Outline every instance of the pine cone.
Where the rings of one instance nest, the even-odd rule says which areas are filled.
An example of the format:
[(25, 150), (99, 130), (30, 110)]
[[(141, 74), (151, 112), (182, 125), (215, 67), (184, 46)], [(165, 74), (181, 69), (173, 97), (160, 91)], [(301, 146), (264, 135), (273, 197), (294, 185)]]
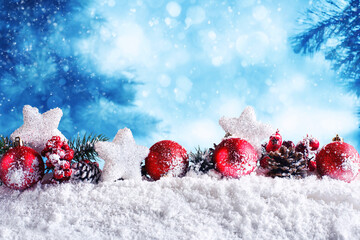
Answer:
[(196, 172), (199, 173), (207, 173), (209, 170), (214, 169), (214, 164), (212, 158), (213, 153), (214, 149), (213, 148), (202, 150), (199, 148), (197, 148), (195, 153), (190, 153), (190, 157), (189, 160), (191, 164), (190, 163), (190, 168)]
[(268, 155), (269, 159), (268, 160), (268, 168), (269, 170), (268, 175), (272, 177), (291, 177), (300, 178), (305, 177), (306, 173), (306, 164), (307, 162), (302, 153), (295, 151), (294, 147), (290, 146), (288, 149), (286, 146), (281, 146), (279, 151), (273, 152), (271, 151)]
[(90, 160), (84, 160), (72, 164), (72, 168), (73, 172), (71, 179), (74, 180), (87, 181), (91, 183), (97, 183), (100, 179), (102, 171), (100, 169), (98, 163), (89, 161)]

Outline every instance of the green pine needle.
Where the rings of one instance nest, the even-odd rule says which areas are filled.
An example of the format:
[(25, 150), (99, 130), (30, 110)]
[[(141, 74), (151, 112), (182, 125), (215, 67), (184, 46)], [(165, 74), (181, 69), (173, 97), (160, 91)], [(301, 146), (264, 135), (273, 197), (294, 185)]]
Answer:
[(9, 137), (5, 137), (1, 135), (0, 136), (0, 156), (4, 154), (13, 146), (13, 142), (11, 141)]
[(212, 148), (203, 150), (199, 147), (195, 149), (195, 152), (191, 152), (189, 157), (190, 167), (193, 170), (198, 173), (207, 173), (209, 170), (214, 169), (214, 164), (212, 160), (212, 156), (213, 150)]
[(73, 161), (74, 161), (78, 162), (83, 160), (98, 161), (98, 155), (94, 147), (95, 143), (101, 141), (107, 141), (110, 139), (105, 136), (101, 134), (99, 135), (90, 134), (90, 135), (85, 134), (82, 138), (79, 134), (76, 139), (70, 139), (68, 142), (70, 148), (74, 150), (74, 156)]

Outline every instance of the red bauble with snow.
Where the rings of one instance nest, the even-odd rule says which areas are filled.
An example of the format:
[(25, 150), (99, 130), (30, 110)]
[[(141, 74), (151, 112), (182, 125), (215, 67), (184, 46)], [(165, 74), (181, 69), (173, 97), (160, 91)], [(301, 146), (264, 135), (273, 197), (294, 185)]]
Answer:
[(155, 143), (151, 148), (148, 156), (145, 160), (145, 168), (147, 173), (152, 179), (157, 180), (164, 176), (181, 176), (185, 174), (189, 164), (187, 151), (179, 144), (173, 141), (169, 140), (165, 140)]
[(282, 136), (280, 134), (278, 129), (276, 132), (276, 133), (270, 136), (268, 144), (266, 146), (266, 150), (268, 153), (272, 151), (276, 151), (281, 147), (282, 143)]
[(35, 184), (43, 178), (44, 174), (44, 163), (41, 156), (34, 149), (25, 146), (21, 146), (20, 140), (18, 138), (15, 143), (17, 146), (11, 149), (3, 155), (0, 164), (0, 177), (2, 182), (8, 187), (12, 189), (21, 190), (27, 189)]
[(320, 144), (318, 140), (316, 138), (312, 137), (308, 137), (309, 145), (311, 151), (315, 151), (319, 148)]
[(252, 145), (244, 139), (236, 138), (229, 138), (223, 140), (220, 144), (216, 146), (213, 154), (213, 158), (215, 165), (215, 167), (223, 176), (237, 178), (249, 174), (256, 168), (258, 156), (256, 151)]
[(333, 139), (333, 142), (328, 144), (323, 147), (317, 155), (316, 160), (316, 166), (318, 171), (321, 176), (325, 175), (335, 179), (343, 180), (344, 181), (349, 182), (356, 178), (359, 172), (360, 166), (360, 158), (359, 154), (353, 146), (349, 144), (342, 141), (338, 136)]

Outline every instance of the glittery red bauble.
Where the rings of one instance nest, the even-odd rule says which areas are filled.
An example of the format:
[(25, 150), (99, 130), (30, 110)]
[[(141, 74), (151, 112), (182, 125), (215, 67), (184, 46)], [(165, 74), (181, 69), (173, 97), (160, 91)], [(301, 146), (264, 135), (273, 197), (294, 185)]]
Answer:
[(238, 138), (231, 138), (223, 140), (215, 149), (214, 152), (213, 157), (215, 164), (215, 168), (221, 173), (225, 176), (237, 178), (241, 176), (246, 175), (252, 172), (256, 167), (258, 158), (257, 153), (251, 144), (246, 141), (246, 140)]
[(352, 181), (356, 177), (359, 172), (360, 166), (360, 158), (358, 153), (354, 147), (347, 143), (339, 141), (335, 141), (324, 146), (317, 155), (316, 160), (316, 166), (319, 173), (322, 176), (326, 175), (332, 178), (342, 180), (348, 182)]
[(281, 147), (282, 143), (282, 137), (279, 132), (279, 130), (277, 130), (276, 133), (270, 136), (268, 144), (266, 146), (266, 150), (269, 154), (272, 151), (276, 151)]
[(182, 146), (177, 143), (173, 141), (168, 140), (164, 140), (154, 144), (150, 149), (149, 155), (145, 160), (145, 168), (148, 174), (152, 179), (157, 180), (161, 177), (165, 175), (170, 176), (179, 176), (183, 175), (186, 171), (189, 165), (188, 156), (186, 150)]
[(0, 177), (2, 182), (9, 188), (19, 190), (23, 190), (32, 186), (36, 183), (41, 180), (44, 174), (44, 163), (40, 155), (33, 149), (29, 147), (23, 146), (19, 146), (11, 149), (6, 153), (3, 156), (0, 163)]
[(309, 139), (309, 146), (311, 151), (315, 151), (319, 148), (320, 144), (318, 140), (312, 137), (310, 138)]

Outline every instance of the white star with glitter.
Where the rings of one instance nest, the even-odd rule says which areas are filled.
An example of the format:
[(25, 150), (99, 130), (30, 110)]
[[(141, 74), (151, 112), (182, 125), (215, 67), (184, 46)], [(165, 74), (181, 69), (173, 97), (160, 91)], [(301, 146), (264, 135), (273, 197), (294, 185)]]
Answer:
[(61, 140), (66, 140), (63, 134), (57, 129), (60, 121), (63, 114), (62, 110), (59, 108), (52, 109), (42, 114), (39, 112), (38, 108), (25, 105), (23, 108), (23, 118), (24, 124), (13, 132), (10, 137), (13, 141), (17, 137), (21, 138), (23, 142), (40, 153), (44, 148), (48, 140), (53, 136), (60, 136)]
[(226, 133), (231, 135), (231, 137), (236, 137), (241, 138), (247, 140), (258, 152), (261, 148), (261, 142), (270, 136), (274, 131), (272, 127), (268, 124), (264, 124), (256, 120), (256, 115), (254, 110), (251, 106), (247, 106), (241, 114), (239, 118), (228, 118), (222, 117), (219, 121), (219, 123)]
[(95, 145), (95, 149), (97, 152), (99, 157), (105, 161), (105, 163), (102, 174), (102, 181), (115, 181), (119, 179), (132, 179), (141, 180), (141, 162), (148, 156), (149, 150), (147, 147), (136, 144), (130, 129), (125, 128), (119, 130), (112, 142), (97, 142)]

